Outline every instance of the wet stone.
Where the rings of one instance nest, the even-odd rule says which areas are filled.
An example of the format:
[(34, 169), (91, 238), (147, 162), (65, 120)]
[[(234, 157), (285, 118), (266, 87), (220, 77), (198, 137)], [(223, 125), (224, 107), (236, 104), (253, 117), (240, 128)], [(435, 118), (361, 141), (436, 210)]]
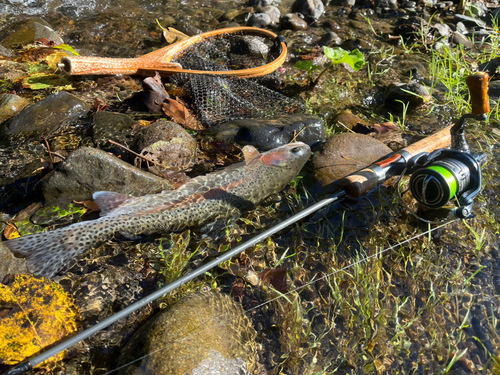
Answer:
[(323, 14), (324, 10), (324, 3), (320, 0), (296, 0), (292, 6), (292, 12), (298, 12), (307, 17), (313, 18), (311, 20), (316, 20)]
[(305, 21), (297, 15), (293, 13), (288, 13), (290, 14), (285, 14), (280, 20), (280, 24), (283, 29), (300, 30), (306, 30), (308, 26), (306, 21)]
[(12, 118), (7, 126), (8, 132), (12, 134), (32, 135), (37, 134), (47, 135), (64, 124), (86, 115), (90, 109), (88, 105), (75, 96), (66, 92), (61, 91), (50, 95), (43, 100), (25, 109), (18, 115)]
[(0, 45), (0, 56), (7, 57), (11, 57), (13, 56), (13, 52), (9, 49), (5, 48), (5, 47)]
[(321, 37), (317, 44), (320, 46), (338, 45), (342, 43), (342, 39), (335, 32), (331, 31), (329, 31)]
[(431, 100), (431, 97), (426, 87), (419, 83), (410, 83), (408, 84), (394, 84), (389, 90), (384, 100), (384, 105), (387, 107), (401, 110), (403, 109), (403, 105), (400, 101), (406, 104), (409, 104), (409, 109), (414, 109), (419, 106), (423, 104), (427, 100)]
[(20, 23), (19, 28), (13, 33), (4, 39), (0, 44), (7, 48), (15, 48), (26, 44), (33, 43), (34, 40), (45, 38), (50, 41), (54, 41), (58, 45), (63, 43), (63, 42), (58, 33), (55, 33), (47, 22), (39, 18), (30, 18)]
[(4, 122), (17, 114), (25, 108), (30, 102), (25, 98), (12, 94), (4, 94), (0, 96), (0, 123)]
[(453, 42), (458, 45), (461, 45), (466, 48), (471, 49), (475, 47), (473, 42), (466, 37), (462, 34), (458, 32), (454, 32), (453, 35)]
[(24, 64), (12, 61), (6, 60), (0, 60), (0, 80), (12, 81), (27, 74), (27, 66)]
[(10, 250), (0, 241), (0, 282), (6, 275), (11, 274), (11, 275), (20, 274), (28, 274), (28, 271), (26, 267), (26, 263), (25, 259), (21, 258), (16, 258)]
[(125, 150), (117, 146), (110, 144), (109, 140), (117, 142), (121, 144), (127, 144), (131, 139), (132, 126), (136, 123), (131, 117), (125, 114), (102, 111), (94, 113), (93, 120), (93, 138), (95, 146), (99, 147), (105, 150), (121, 156), (125, 160), (129, 160), (130, 154)]
[(297, 136), (294, 140), (309, 143), (325, 139), (325, 135), (324, 121), (317, 116), (304, 114), (302, 115), (286, 115), (273, 118), (253, 119), (245, 119), (232, 121), (217, 125), (208, 129), (203, 132), (204, 136), (212, 137), (216, 140), (230, 142), (236, 141), (241, 144), (247, 145), (251, 145), (264, 150), (271, 149), (290, 142)]
[(270, 18), (271, 22), (270, 23), (271, 25), (275, 25), (278, 24), (281, 16), (281, 12), (280, 11), (277, 7), (273, 6), (267, 6), (262, 9), (262, 13), (267, 14)]
[(268, 14), (263, 13), (259, 13), (257, 14), (253, 14), (250, 18), (247, 23), (247, 26), (257, 27), (259, 28), (263, 28), (268, 25), (271, 24), (271, 19)]
[(341, 29), (340, 25), (334, 20), (327, 20), (323, 22), (323, 27), (324, 27), (331, 30), (335, 32), (340, 31)]
[(320, 151), (315, 152), (312, 159), (316, 177), (325, 187), (346, 176), (369, 165), (392, 152), (390, 148), (381, 142), (366, 135), (351, 133), (342, 133), (328, 139), (327, 142)]
[[(176, 171), (187, 171), (194, 165), (197, 159), (197, 147), (196, 140), (180, 125), (169, 121), (161, 120), (142, 128), (135, 134), (134, 139), (135, 147), (138, 153), (159, 164), (165, 169)], [(149, 163), (149, 170), (156, 174), (160, 174), (159, 167)], [(136, 157), (135, 164), (139, 165), (147, 163), (142, 159)]]
[(163, 190), (169, 190), (173, 188), (169, 182), (150, 173), (139, 169), (117, 158), (102, 150), (87, 147), (83, 147), (73, 152), (53, 171), (39, 181), (36, 188), (40, 189), (46, 201), (63, 200), (84, 200), (91, 199), (93, 193), (99, 191), (112, 191), (137, 196), (157, 193)]
[(457, 13), (457, 14), (454, 15), (455, 20), (458, 22), (462, 22), (465, 26), (470, 27), (476, 27), (485, 28), (487, 24), (483, 21), (479, 19)]
[[(164, 348), (161, 352), (147, 356), (141, 360), (133, 363), (121, 370), (119, 374), (133, 375), (146, 374), (210, 374), (214, 372), (206, 372), (211, 368), (217, 368), (226, 372), (215, 372), (223, 374), (247, 373), (254, 369), (256, 360), (256, 348), (255, 339), (256, 333), (249, 320), (244, 314), (242, 307), (228, 296), (211, 292), (192, 293), (169, 308), (160, 312), (137, 331), (122, 351), (119, 362), (122, 365), (144, 356), (159, 348)], [(230, 368), (237, 369), (238, 372), (227, 372)]]
[(240, 11), (236, 9), (232, 9), (224, 13), (221, 17), (220, 21), (231, 21), (236, 17), (239, 15)]

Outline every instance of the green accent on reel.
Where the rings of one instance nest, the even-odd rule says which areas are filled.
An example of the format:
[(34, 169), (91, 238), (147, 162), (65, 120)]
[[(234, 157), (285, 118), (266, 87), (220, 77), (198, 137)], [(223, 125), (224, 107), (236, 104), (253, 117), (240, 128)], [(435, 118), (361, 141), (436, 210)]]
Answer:
[(455, 195), (458, 189), (458, 184), (456, 179), (452, 173), (447, 169), (441, 166), (429, 166), (428, 169), (431, 169), (441, 174), (447, 182), (449, 186), (450, 190), (450, 195), (449, 200), (451, 200)]

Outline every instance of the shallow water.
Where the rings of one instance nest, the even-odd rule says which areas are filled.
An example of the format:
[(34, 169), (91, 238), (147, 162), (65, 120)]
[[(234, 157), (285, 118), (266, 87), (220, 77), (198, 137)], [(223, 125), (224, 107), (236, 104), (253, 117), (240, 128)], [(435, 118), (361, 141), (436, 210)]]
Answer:
[[(207, 287), (233, 294), (248, 310), (278, 294), (268, 287), (254, 287), (248, 282), (250, 273), (276, 267), (286, 268), (288, 289), (301, 288), (284, 298), (248, 313), (258, 333), (260, 373), (308, 374), (333, 372), (359, 374), (392, 373), (441, 373), (451, 368), (452, 373), (487, 374), (500, 372), (500, 232), (499, 183), (500, 137), (494, 133), (500, 122), (492, 119), (488, 124), (471, 121), (466, 130), (472, 150), (486, 152), (489, 161), (484, 168), (484, 189), (474, 206), (475, 218), (466, 222), (456, 221), (427, 234), (428, 226), (414, 218), (401, 204), (394, 183), (380, 188), (355, 202), (338, 203), (289, 228), (219, 269), (166, 298), (163, 303), (171, 303), (190, 290)], [(64, 276), (59, 281), (81, 306), (85, 327), (104, 318), (163, 283), (167, 283), (240, 240), (248, 238), (322, 197), (312, 180), (312, 173), (306, 170), (297, 187), (292, 187), (248, 215), (220, 239), (212, 240), (195, 233), (151, 238), (142, 245), (137, 241), (109, 243), (87, 254)], [(78, 1), (21, 2), (2, 0), (1, 37), (8, 35), (12, 23), (29, 15), (43, 16), (56, 30), (63, 29), (63, 39), (83, 54), (122, 57), (141, 55), (161, 46), (161, 32), (154, 21), (157, 17), (163, 26), (172, 26), (188, 34), (224, 26), (219, 20), (224, 11), (244, 7), (240, 2), (188, 0), (150, 3), (142, 1)], [(331, 126), (334, 116), (346, 108), (374, 123), (383, 122), (390, 114), (380, 107), (386, 86), (393, 80), (408, 81), (404, 68), (429, 57), (415, 50), (407, 53), (386, 43), (366, 28), (361, 30), (346, 17), (337, 17), (339, 7), (327, 6), (324, 18), (333, 18), (342, 26), (339, 35), (344, 39), (360, 38), (366, 42), (363, 52), (377, 70), (349, 73), (342, 67), (334, 68), (314, 91), (301, 93), (311, 112), (322, 115)], [(65, 363), (68, 374), (103, 373), (116, 367), (116, 354), (135, 328), (151, 313), (150, 309), (122, 324), (113, 326), (73, 350)], [(410, 143), (453, 122), (458, 116), (455, 106), (441, 102), (406, 116), (404, 137)], [(325, 29), (318, 25), (306, 31), (282, 31), (289, 41), (290, 58), (280, 76), (290, 85), (305, 82), (306, 76), (292, 67), (296, 56), (310, 53)], [(119, 270), (128, 269), (128, 276), (114, 276), (105, 287), (89, 293), (82, 285), (99, 285), (99, 274), (110, 269), (110, 264)], [(20, 189), (10, 189), (2, 197), (5, 204), (25, 207)], [(99, 311), (91, 311), (88, 300), (111, 293), (114, 299)], [(185, 259), (198, 248), (200, 253), (183, 266), (168, 257), (179, 249)], [(447, 212), (433, 216), (446, 223), (454, 218)], [(120, 282), (132, 283), (116, 294), (109, 291), (120, 287)], [(393, 249), (387, 248), (417, 235), (421, 236)], [(291, 3), (281, 2), (282, 13), (288, 12)], [(417, 211), (410, 196), (406, 195), (402, 198)], [(85, 279), (85, 273), (92, 273), (93, 277)], [(393, 22), (389, 17), (380, 22)], [(311, 281), (332, 274), (316, 282)]]

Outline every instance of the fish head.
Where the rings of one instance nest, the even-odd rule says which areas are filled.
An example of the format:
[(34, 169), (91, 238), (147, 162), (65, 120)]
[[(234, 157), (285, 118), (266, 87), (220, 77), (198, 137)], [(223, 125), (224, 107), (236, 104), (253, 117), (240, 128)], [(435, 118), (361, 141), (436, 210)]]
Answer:
[(291, 178), (298, 174), (311, 155), (311, 148), (306, 144), (301, 142), (297, 142), (284, 145), (271, 150), (261, 155), (260, 161), (267, 166), (280, 168), (288, 170), (295, 175)]

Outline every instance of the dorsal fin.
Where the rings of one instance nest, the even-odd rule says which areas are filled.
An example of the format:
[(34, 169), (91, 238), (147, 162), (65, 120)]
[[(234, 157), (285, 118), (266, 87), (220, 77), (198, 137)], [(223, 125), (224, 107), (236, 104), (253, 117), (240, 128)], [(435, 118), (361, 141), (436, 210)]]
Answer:
[(128, 195), (114, 192), (106, 191), (100, 191), (93, 194), (93, 199), (98, 206), (101, 210), (100, 216), (102, 217), (107, 215), (118, 207), (127, 200), (132, 197)]
[(248, 146), (243, 147), (242, 152), (243, 152), (246, 164), (248, 164), (253, 160), (260, 157), (261, 155), (258, 150), (254, 147), (250, 145), (246, 145)]

